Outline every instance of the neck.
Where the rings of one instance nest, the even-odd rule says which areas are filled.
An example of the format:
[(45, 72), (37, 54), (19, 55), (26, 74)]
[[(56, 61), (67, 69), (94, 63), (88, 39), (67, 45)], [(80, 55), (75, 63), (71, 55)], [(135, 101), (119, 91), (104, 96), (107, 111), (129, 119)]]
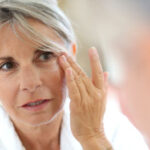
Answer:
[(60, 130), (63, 114), (63, 112), (60, 112), (57, 117), (51, 122), (47, 124), (36, 127), (26, 126), (15, 125), (16, 130), (23, 144), (28, 150), (30, 149), (34, 150), (33, 149), (39, 150), (37, 149), (59, 149), (60, 141)]

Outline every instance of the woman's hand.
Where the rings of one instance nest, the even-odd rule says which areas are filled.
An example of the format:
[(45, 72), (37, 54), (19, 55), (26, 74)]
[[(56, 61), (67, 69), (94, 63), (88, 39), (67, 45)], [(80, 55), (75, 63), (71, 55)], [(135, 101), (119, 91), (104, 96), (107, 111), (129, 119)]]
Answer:
[(105, 109), (106, 99), (107, 84), (106, 83), (107, 73), (103, 73), (98, 54), (95, 48), (91, 48), (90, 50), (89, 48), (89, 55), (92, 73), (92, 80), (88, 77), (76, 63), (68, 54), (64, 54), (63, 56), (60, 56), (60, 63), (62, 67), (65, 72), (67, 85), (68, 86), (69, 96), (71, 100), (70, 104), (71, 122), (71, 127), (73, 134), (78, 141), (85, 146), (88, 141), (88, 145), (91, 141), (95, 141), (95, 139), (98, 139), (104, 142), (105, 142), (105, 137), (103, 128), (103, 124), (102, 122)]

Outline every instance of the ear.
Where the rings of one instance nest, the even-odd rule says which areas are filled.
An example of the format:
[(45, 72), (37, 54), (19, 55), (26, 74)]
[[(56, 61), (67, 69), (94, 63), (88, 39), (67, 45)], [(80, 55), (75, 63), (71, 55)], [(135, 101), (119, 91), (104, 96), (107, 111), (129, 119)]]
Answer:
[(75, 58), (77, 51), (77, 47), (75, 43), (72, 43), (71, 48), (71, 53)]

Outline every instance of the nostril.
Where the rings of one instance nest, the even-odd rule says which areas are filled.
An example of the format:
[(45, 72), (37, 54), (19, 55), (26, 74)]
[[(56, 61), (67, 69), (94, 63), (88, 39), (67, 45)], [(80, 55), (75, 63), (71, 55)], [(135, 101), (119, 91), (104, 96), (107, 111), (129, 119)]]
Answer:
[(27, 91), (31, 93), (35, 91), (42, 86), (40, 85), (35, 86), (31, 85), (27, 85), (29, 86), (23, 87), (22, 88), (23, 91)]

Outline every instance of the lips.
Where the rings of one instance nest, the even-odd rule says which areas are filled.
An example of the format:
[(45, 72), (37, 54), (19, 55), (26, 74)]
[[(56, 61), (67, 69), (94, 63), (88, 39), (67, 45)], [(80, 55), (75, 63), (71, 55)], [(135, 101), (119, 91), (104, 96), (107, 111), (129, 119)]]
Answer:
[(50, 101), (50, 99), (40, 99), (32, 101), (31, 101), (21, 106), (24, 107), (32, 107), (37, 106), (44, 103), (48, 101)]

